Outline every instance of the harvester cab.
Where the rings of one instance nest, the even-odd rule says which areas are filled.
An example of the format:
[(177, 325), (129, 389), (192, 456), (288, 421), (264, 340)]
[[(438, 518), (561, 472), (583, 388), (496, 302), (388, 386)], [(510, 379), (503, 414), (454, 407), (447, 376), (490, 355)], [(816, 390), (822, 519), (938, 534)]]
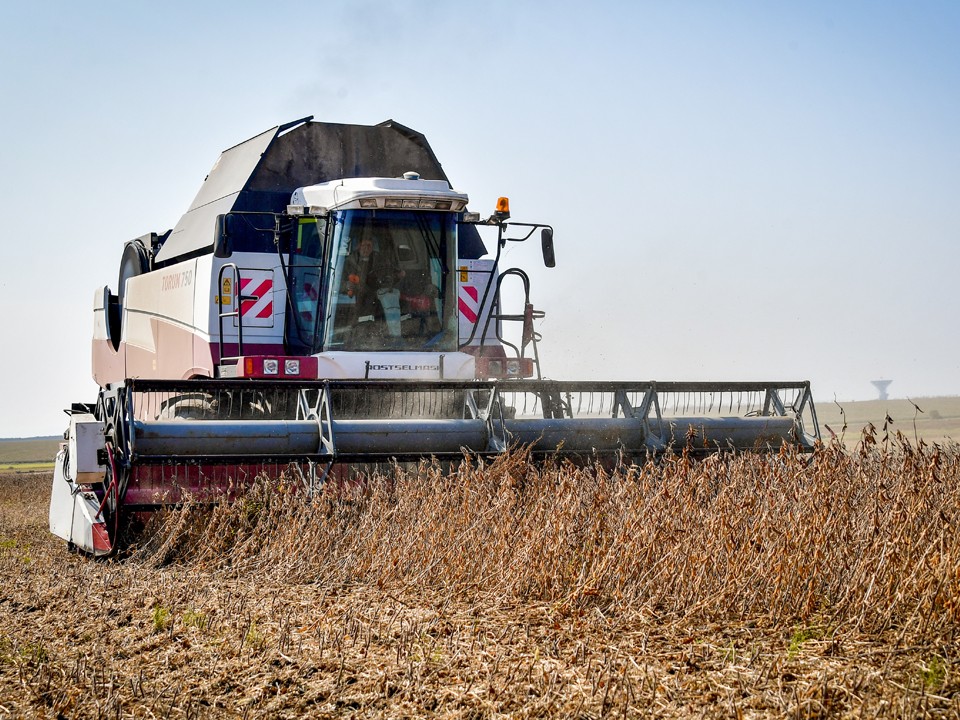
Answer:
[[(555, 382), (542, 379), (535, 322), (544, 315), (530, 301), (530, 280), (523, 268), (500, 269), (501, 250), (510, 241), (527, 241), (539, 231), (545, 265), (556, 265), (550, 225), (513, 222), (506, 197), (487, 219), (467, 210), (468, 196), (453, 189), (423, 135), (391, 121), (374, 126), (317, 123), (308, 118), (269, 130), (223, 152), (186, 213), (172, 230), (128, 241), (122, 252), (117, 292), (103, 286), (94, 295), (93, 377), (101, 387), (96, 403), (74, 405), (56, 468), (50, 515), (50, 530), (91, 555), (115, 552), (123, 526), (187, 497), (214, 500), (227, 496), (260, 473), (293, 475), (310, 495), (330, 476), (381, 463), (435, 458), (455, 462), (466, 453), (493, 455), (522, 444), (538, 455), (607, 456), (623, 462), (682, 447), (705, 451), (778, 447), (785, 441), (809, 450), (819, 435), (808, 382), (753, 383)], [(501, 290), (505, 282), (521, 283), (523, 308), (503, 308)], [(484, 227), (496, 233), (491, 257), (479, 233)]]
[[(459, 235), (481, 223), (478, 216), (464, 211), (468, 196), (453, 191), (445, 180), (422, 180), (416, 172), (408, 171), (400, 178), (355, 178), (296, 188), (284, 213), (231, 213), (218, 218), (214, 252), (217, 277), (217, 363), (212, 375), (224, 378), (279, 376), (305, 378), (467, 379), (510, 376), (528, 377), (534, 373), (535, 361), (513, 346), (516, 357), (505, 361), (502, 324), (514, 317), (493, 312), (500, 277), (496, 260), (458, 257)], [(282, 288), (282, 308), (274, 309), (274, 299), (264, 299), (275, 285)], [(264, 337), (277, 345), (272, 351), (283, 358), (263, 354)], [(483, 223), (497, 225), (501, 236), (507, 224), (494, 215)], [(257, 350), (248, 351), (252, 337), (261, 339)]]

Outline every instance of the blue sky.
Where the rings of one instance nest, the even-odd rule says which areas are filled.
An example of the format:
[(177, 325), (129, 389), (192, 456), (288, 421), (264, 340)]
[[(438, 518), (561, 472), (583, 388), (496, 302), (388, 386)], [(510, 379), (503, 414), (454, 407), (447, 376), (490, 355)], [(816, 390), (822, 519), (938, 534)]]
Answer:
[(89, 366), (93, 292), (101, 284), (115, 284), (123, 241), (175, 225), (221, 150), (282, 122), (312, 114), (319, 120), (370, 124), (391, 118), (425, 133), (457, 189), (471, 195), (471, 208), (488, 213), (499, 195), (509, 195), (515, 219), (554, 225), (559, 267), (545, 270), (534, 247), (512, 247), (507, 259), (531, 272), (534, 303), (546, 311), (541, 350), (546, 374), (559, 378), (632, 379), (811, 379), (818, 402), (875, 397), (869, 380), (890, 377), (892, 397), (960, 394), (960, 297), (955, 280), (960, 260), (960, 4), (954, 2), (730, 3), (309, 2), (286, 6), (263, 2), (71, 3), (55, 1), (41, 4), (0, 3), (0, 115), (3, 278), (0, 287), (9, 341), (2, 356), (4, 402), (0, 438), (60, 433), (64, 406), (96, 397)]

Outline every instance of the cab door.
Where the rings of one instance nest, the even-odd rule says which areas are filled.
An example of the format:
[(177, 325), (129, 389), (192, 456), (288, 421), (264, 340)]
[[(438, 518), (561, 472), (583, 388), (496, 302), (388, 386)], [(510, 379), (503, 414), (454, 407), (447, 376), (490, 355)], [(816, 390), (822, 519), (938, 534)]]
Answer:
[(299, 217), (289, 242), (289, 256), (288, 281), (290, 310), (287, 314), (285, 338), (289, 353), (297, 354), (312, 354), (318, 351), (321, 337), (323, 290), (322, 286), (327, 223), (325, 218), (312, 216)]

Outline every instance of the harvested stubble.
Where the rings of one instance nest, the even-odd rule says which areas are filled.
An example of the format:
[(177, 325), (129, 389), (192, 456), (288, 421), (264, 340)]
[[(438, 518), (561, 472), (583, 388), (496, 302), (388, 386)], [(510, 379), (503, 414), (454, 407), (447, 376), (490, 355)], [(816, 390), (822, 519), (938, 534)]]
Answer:
[[(34, 572), (60, 573), (63, 598), (4, 554), (1, 566), (17, 595), (0, 607), (5, 627), (28, 605), (60, 623), (3, 635), (0, 710), (56, 714), (235, 714), (492, 717), (503, 716), (690, 716), (819, 717), (849, 714), (960, 716), (956, 629), (960, 604), (960, 448), (881, 443), (868, 433), (855, 453), (830, 445), (811, 455), (719, 455), (695, 462), (681, 455), (621, 471), (531, 464), (522, 453), (447, 473), (434, 466), (326, 486), (321, 496), (307, 503), (293, 482), (261, 482), (233, 506), (185, 508), (161, 518), (131, 558), (105, 565), (63, 556), (58, 546), (32, 562)], [(2, 514), (0, 529), (7, 538), (12, 519)]]

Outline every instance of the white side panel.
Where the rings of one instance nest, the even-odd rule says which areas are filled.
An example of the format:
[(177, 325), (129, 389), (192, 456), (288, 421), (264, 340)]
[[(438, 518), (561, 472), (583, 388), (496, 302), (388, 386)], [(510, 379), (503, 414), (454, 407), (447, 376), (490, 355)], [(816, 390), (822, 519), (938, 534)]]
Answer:
[[(474, 333), (469, 345), (474, 346), (481, 345), (481, 334), (492, 307), (496, 285), (497, 267), (492, 259), (475, 259), (473, 260), (458, 260), (458, 301), (459, 335), (461, 345), (466, 343)], [(483, 345), (499, 345), (496, 323), (491, 322), (485, 334)], [(489, 284), (489, 296), (483, 302)], [(473, 329), (478, 322), (475, 334)]]
[[(284, 272), (276, 253), (241, 253), (237, 252), (229, 258), (217, 258), (210, 256), (211, 265), (205, 274), (209, 281), (201, 295), (199, 285), (196, 300), (199, 315), (206, 315), (206, 336), (214, 343), (219, 339), (219, 317), (220, 307), (217, 301), (222, 298), (224, 312), (235, 311), (237, 299), (237, 278), (229, 266), (220, 278), (220, 267), (233, 263), (239, 271), (240, 294), (257, 297), (257, 301), (249, 301), (243, 304), (243, 331), (244, 343), (278, 344), (283, 342), (284, 323), (286, 304), (286, 290)], [(224, 318), (224, 341), (237, 342), (237, 318)]]
[(318, 354), (318, 378), (323, 379), (332, 379), (449, 380), (475, 380), (475, 361), (472, 355), (460, 352), (440, 353), (395, 352), (391, 353), (336, 352)]
[(87, 414), (75, 414), (70, 417), (69, 444), (69, 467), (68, 474), (75, 482), (82, 483), (100, 482), (103, 478), (105, 473), (105, 467), (98, 462), (97, 457), (98, 450), (104, 448), (104, 428), (103, 423), (95, 419), (93, 415)]
[(95, 494), (75, 483), (68, 475), (70, 463), (67, 459), (67, 444), (63, 443), (56, 457), (49, 515), (49, 526), (51, 533), (65, 540), (85, 552), (95, 555), (104, 555), (110, 552), (110, 545), (105, 526), (103, 517), (98, 514), (99, 503)]
[[(218, 273), (225, 264), (233, 263), (240, 268), (239, 277), (244, 282), (261, 278), (258, 287), (267, 287), (251, 308), (258, 317), (253, 323), (244, 317), (243, 337), (245, 348), (267, 345), (282, 346), (284, 325), (285, 289), (278, 255), (269, 253), (235, 253), (230, 259), (221, 259), (209, 254), (132, 278), (127, 281), (123, 326), (127, 376), (177, 378), (213, 374), (211, 351), (215, 352), (219, 336)], [(227, 268), (223, 281), (229, 285), (224, 310), (228, 312), (236, 305), (235, 275)], [(236, 353), (237, 334), (233, 317), (224, 317), (225, 342), (235, 344), (226, 351)]]
[(75, 486), (68, 482), (64, 469), (67, 447), (64, 442), (60, 448), (55, 460), (55, 467), (49, 516), (49, 526), (51, 532), (67, 541), (71, 541), (72, 533), (75, 500), (72, 492)]
[(210, 310), (210, 301), (215, 295), (216, 273), (224, 261), (210, 254), (197, 258), (197, 273), (194, 285), (194, 302), (195, 312), (194, 317), (197, 334), (204, 340), (209, 341), (211, 332), (216, 332), (216, 309)]
[(119, 317), (114, 317), (111, 323), (113, 304), (116, 300), (107, 286), (101, 286), (94, 295), (94, 309), (93, 338), (91, 344), (91, 368), (93, 379), (101, 386), (122, 380), (125, 376), (125, 353), (121, 353), (118, 348), (120, 329)]
[(156, 352), (156, 341), (155, 326), (157, 322), (168, 323), (190, 331), (194, 331), (194, 287), (197, 276), (197, 260), (195, 259), (131, 278), (126, 281), (125, 306), (123, 310), (123, 339), (127, 345), (152, 353)]
[(94, 319), (93, 340), (98, 341), (107, 341), (109, 337), (107, 328), (106, 305), (109, 294), (109, 288), (106, 286), (102, 286), (95, 291), (93, 302)]

